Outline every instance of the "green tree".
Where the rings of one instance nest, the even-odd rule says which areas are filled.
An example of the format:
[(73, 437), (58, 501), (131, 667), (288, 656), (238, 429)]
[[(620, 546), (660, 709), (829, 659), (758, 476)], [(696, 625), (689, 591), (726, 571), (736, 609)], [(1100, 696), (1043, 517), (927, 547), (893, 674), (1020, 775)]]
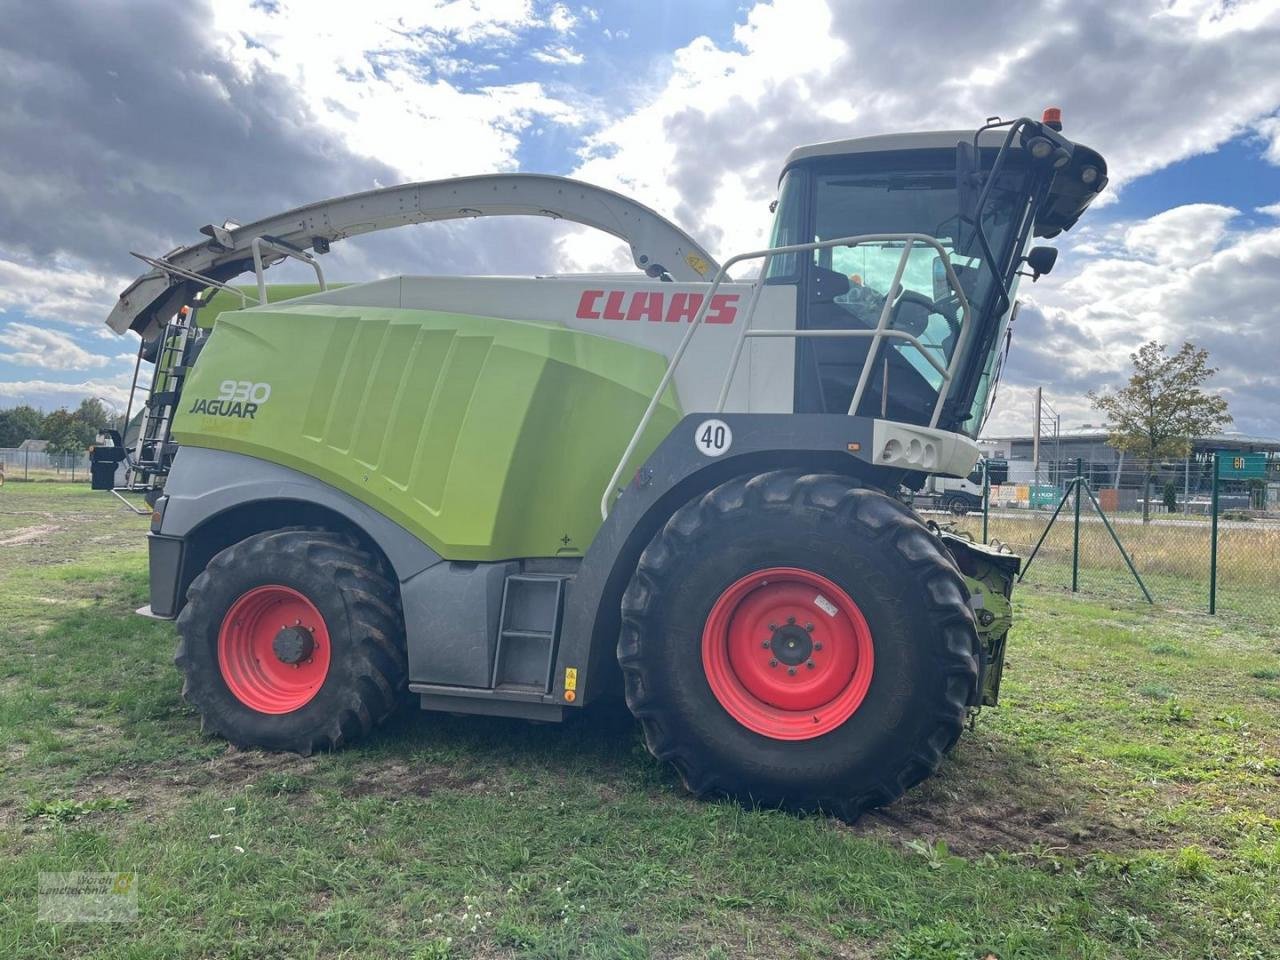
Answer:
[(93, 429), (95, 435), (110, 425), (113, 420), (102, 401), (96, 398), (85, 398), (73, 413), (74, 418), (86, 426)]
[(21, 444), (25, 439), (39, 439), (43, 416), (38, 410), (28, 405), (20, 405), (9, 409), (0, 410), (0, 447), (15, 447)]
[(1171, 356), (1164, 345), (1153, 339), (1131, 355), (1133, 372), (1127, 384), (1119, 389), (1087, 394), (1095, 407), (1106, 415), (1109, 426), (1109, 444), (1145, 461), (1143, 521), (1149, 519), (1150, 488), (1156, 459), (1189, 456), (1195, 438), (1219, 432), (1232, 421), (1225, 398), (1203, 390), (1204, 383), (1218, 371), (1208, 366), (1208, 352), (1187, 341)]
[(72, 412), (65, 409), (60, 409), (47, 415), (42, 423), (42, 432), (48, 443), (48, 453), (61, 456), (84, 453), (94, 441), (99, 428), (88, 422), (79, 415), (80, 411)]

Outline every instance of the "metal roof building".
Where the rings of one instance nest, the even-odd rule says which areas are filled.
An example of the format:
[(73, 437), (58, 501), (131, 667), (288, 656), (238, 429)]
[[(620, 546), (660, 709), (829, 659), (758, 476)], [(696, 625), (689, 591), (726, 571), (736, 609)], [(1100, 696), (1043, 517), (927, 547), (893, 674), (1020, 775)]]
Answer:
[[(1096, 486), (1141, 486), (1146, 463), (1121, 452), (1108, 444), (1108, 433), (1105, 429), (1088, 427), (1073, 431), (1065, 431), (1057, 436), (1040, 436), (1040, 482), (1056, 483), (1062, 478), (1074, 475), (1077, 457), (1082, 461), (1087, 475)], [(1181, 483), (1195, 489), (1197, 474), (1209, 475), (1208, 464), (1213, 453), (1263, 453), (1280, 463), (1280, 439), (1228, 432), (1195, 439), (1188, 461), (1166, 459), (1159, 461), (1155, 474), (1162, 480), (1176, 476)], [(1030, 481), (1034, 442), (1030, 435), (985, 438), (980, 443), (986, 455), (1009, 460), (1011, 475), (1025, 481)]]

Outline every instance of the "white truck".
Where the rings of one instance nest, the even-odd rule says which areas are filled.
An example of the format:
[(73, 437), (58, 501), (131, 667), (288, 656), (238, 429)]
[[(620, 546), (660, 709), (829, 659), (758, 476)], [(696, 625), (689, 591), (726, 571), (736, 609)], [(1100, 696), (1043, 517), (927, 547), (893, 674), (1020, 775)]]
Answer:
[(929, 508), (943, 510), (956, 515), (962, 515), (971, 511), (981, 511), (983, 499), (983, 475), (986, 470), (992, 487), (998, 486), (1006, 481), (1008, 476), (1008, 462), (1002, 459), (981, 458), (967, 477), (959, 478), (934, 474), (929, 476), (920, 490), (915, 494), (914, 503), (918, 508)]

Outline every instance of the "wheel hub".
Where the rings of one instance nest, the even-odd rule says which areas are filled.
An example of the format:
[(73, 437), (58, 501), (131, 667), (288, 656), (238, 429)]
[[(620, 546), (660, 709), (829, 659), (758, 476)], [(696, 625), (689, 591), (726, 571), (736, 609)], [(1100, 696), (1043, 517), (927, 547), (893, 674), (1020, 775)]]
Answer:
[(282, 628), (275, 636), (272, 643), (273, 652), (279, 661), (286, 664), (297, 664), (310, 659), (316, 646), (310, 629), (295, 625)]
[(782, 664), (788, 666), (796, 666), (807, 662), (813, 650), (813, 642), (808, 631), (793, 624), (787, 624), (774, 630), (769, 646), (773, 656)]
[(773, 567), (742, 578), (725, 590), (712, 608), (703, 632), (703, 664), (708, 683), (719, 702), (735, 720), (758, 734), (784, 740), (809, 739), (832, 731), (848, 720), (859, 707), (869, 688), (873, 665), (873, 648), (869, 626), (849, 594), (827, 577), (802, 568)]

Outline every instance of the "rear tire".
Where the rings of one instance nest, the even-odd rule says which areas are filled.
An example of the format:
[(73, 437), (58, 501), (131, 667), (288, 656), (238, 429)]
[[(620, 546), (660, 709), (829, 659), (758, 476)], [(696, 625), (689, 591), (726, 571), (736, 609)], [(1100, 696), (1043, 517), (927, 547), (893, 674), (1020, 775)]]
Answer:
[[(731, 480), (677, 510), (645, 550), (623, 601), (619, 652), (628, 706), (641, 723), (650, 753), (673, 764), (694, 794), (727, 794), (743, 802), (801, 810), (821, 809), (848, 818), (889, 802), (934, 772), (962, 729), (978, 680), (978, 641), (963, 579), (941, 544), (903, 504), (845, 477), (783, 471)], [(804, 649), (791, 657), (793, 639)]]
[(395, 581), (383, 571), (378, 560), (347, 537), (331, 532), (293, 529), (256, 534), (218, 553), (188, 589), (187, 602), (176, 624), (181, 638), (174, 660), (184, 675), (183, 696), (201, 713), (203, 731), (224, 737), (237, 745), (309, 754), (317, 750), (331, 750), (367, 732), (393, 712), (406, 683), (403, 623)]

